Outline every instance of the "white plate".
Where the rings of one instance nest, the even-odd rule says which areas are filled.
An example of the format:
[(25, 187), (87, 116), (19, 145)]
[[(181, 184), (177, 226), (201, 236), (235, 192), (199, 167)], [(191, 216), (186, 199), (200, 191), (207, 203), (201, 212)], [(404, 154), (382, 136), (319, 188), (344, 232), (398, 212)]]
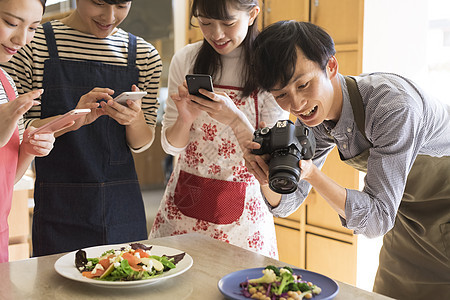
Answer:
[[(176, 268), (170, 270), (157, 277), (143, 280), (129, 281), (105, 281), (86, 278), (79, 272), (75, 265), (75, 253), (78, 251), (73, 251), (63, 256), (57, 260), (54, 266), (57, 273), (66, 278), (77, 281), (105, 287), (118, 287), (123, 288), (140, 286), (152, 284), (169, 278), (177, 276), (187, 271), (192, 266), (193, 262), (192, 257), (186, 253), (183, 259), (177, 263)], [(83, 249), (86, 253), (88, 258), (93, 258), (98, 257), (104, 252), (112, 249), (117, 250), (130, 244), (118, 244), (116, 245), (107, 245), (87, 248)], [(177, 249), (155, 245), (146, 245), (153, 247), (150, 251), (151, 255), (161, 256), (164, 254), (169, 256), (179, 254), (185, 252)]]

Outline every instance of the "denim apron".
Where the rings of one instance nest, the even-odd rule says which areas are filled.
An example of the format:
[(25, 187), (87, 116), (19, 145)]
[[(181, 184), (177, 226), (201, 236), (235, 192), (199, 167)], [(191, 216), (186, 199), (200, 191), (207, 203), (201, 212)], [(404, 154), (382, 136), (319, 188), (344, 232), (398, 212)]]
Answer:
[[(398, 299), (443, 299), (450, 296), (450, 267), (449, 263), (450, 253), (450, 157), (433, 157), (425, 155), (418, 155), (407, 178), (405, 190), (396, 217), (394, 226), (383, 238), (383, 245), (380, 252), (379, 265), (373, 290), (378, 293)], [(365, 116), (362, 99), (354, 79), (350, 77), (345, 77), (356, 124), (361, 132), (365, 137)], [(367, 160), (369, 156), (369, 148), (354, 158), (346, 160), (341, 157), (344, 162), (361, 171), (367, 172)]]
[[(70, 251), (95, 245), (121, 243), (146, 239), (147, 235), (145, 213), (143, 202), (132, 155), (126, 141), (125, 127), (108, 116), (101, 116), (96, 121), (73, 132), (67, 133), (57, 138), (54, 144), (54, 148), (48, 156), (36, 159), (35, 203), (32, 238), (33, 242), (33, 255), (38, 256)], [(90, 61), (78, 61), (59, 58), (53, 30), (50, 22), (43, 25), (50, 57), (44, 63), (43, 91), (41, 108), (42, 118), (62, 114), (76, 107), (81, 96), (95, 87), (112, 87), (115, 91), (115, 95), (131, 89), (132, 84), (137, 84), (139, 72), (135, 65), (136, 57), (136, 37), (129, 33), (128, 56), (128, 66), (119, 66)]]
[[(9, 257), (8, 253), (9, 235), (8, 217), (11, 207), (14, 183), (17, 167), (20, 142), (18, 125), (16, 127), (10, 139), (7, 144), (0, 148), (0, 263), (7, 262)], [(0, 80), (9, 102), (15, 100), (16, 96), (15, 92), (3, 71), (0, 68)]]

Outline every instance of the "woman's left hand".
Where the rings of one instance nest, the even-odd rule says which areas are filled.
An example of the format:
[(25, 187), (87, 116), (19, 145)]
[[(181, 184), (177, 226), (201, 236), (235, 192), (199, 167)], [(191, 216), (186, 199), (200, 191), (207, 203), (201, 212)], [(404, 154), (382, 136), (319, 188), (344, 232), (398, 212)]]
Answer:
[[(130, 125), (136, 122), (140, 119), (141, 113), (141, 100), (132, 101), (128, 99), (126, 106), (118, 103), (114, 100), (102, 101), (100, 104), (105, 114), (116, 120), (119, 124), (124, 125)], [(132, 85), (132, 91), (139, 91), (136, 85)]]
[(53, 148), (55, 140), (54, 133), (37, 133), (33, 135), (29, 136), (29, 132), (36, 128), (32, 127), (26, 129), (23, 135), (23, 140), (20, 146), (20, 151), (24, 151), (28, 154), (40, 157), (48, 155)]

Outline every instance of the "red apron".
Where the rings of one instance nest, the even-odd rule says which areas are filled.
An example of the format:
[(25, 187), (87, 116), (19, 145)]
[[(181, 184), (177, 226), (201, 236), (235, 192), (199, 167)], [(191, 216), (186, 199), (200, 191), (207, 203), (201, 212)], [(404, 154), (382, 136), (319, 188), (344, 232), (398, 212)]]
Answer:
[[(0, 206), (0, 263), (8, 261), (9, 229), (7, 220), (11, 207), (12, 196), (17, 166), (20, 141), (19, 140), (19, 131), (17, 126), (9, 141), (5, 146), (0, 148)], [(0, 70), (0, 80), (10, 102), (16, 98), (15, 93), (11, 85), (2, 70)]]

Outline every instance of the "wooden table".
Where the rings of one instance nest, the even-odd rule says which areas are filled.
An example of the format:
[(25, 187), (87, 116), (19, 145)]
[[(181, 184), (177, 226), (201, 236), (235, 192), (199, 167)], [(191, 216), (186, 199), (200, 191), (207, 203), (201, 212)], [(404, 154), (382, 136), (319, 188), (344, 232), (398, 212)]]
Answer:
[[(248, 268), (263, 267), (269, 264), (277, 266), (283, 266), (287, 264), (241, 248), (197, 234), (189, 234), (179, 236), (160, 238), (142, 242), (151, 245), (159, 245), (178, 249), (186, 252), (192, 256), (194, 262), (192, 267), (186, 272), (176, 277), (153, 284), (136, 288), (105, 288), (71, 280), (63, 277), (55, 272), (54, 265), (56, 260), (64, 254), (53, 255), (0, 264), (0, 299), (113, 299), (165, 299), (169, 300), (190, 299), (208, 300), (224, 299), (217, 286), (218, 281), (226, 274), (239, 270)], [(369, 292), (338, 281), (340, 291), (335, 299), (390, 299), (381, 295)]]

